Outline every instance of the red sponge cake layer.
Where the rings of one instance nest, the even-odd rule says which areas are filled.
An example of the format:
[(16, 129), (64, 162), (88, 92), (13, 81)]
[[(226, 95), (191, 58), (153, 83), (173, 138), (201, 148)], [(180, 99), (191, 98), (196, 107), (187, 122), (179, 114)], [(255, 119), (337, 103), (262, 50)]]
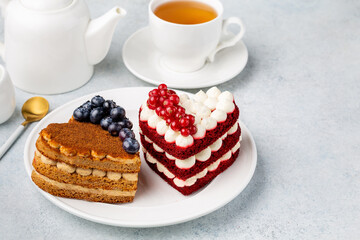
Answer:
[(165, 152), (159, 152), (154, 149), (153, 144), (146, 141), (144, 136), (141, 134), (141, 142), (146, 151), (150, 153), (153, 157), (163, 165), (173, 174), (178, 178), (184, 180), (193, 176), (198, 173), (202, 171), (221, 157), (227, 152), (233, 148), (239, 141), (239, 136), (240, 138), (241, 130), (239, 126), (237, 131), (231, 135), (229, 135), (222, 141), (222, 145), (220, 149), (216, 151), (211, 153), (211, 155), (209, 159), (205, 161), (201, 161), (197, 160), (196, 161), (195, 165), (187, 169), (185, 168), (179, 168), (176, 164), (175, 160), (171, 160), (166, 156)]
[(193, 185), (189, 186), (179, 187), (174, 183), (173, 179), (169, 178), (163, 173), (158, 170), (156, 164), (150, 163), (146, 158), (146, 154), (144, 154), (147, 163), (151, 169), (155, 172), (164, 180), (170, 185), (184, 195), (189, 195), (203, 187), (210, 182), (218, 175), (224, 171), (233, 164), (233, 163), (236, 159), (238, 155), (240, 150), (237, 150), (231, 157), (231, 158), (225, 161), (222, 161), (217, 168), (213, 171), (209, 171), (204, 177), (197, 180)]

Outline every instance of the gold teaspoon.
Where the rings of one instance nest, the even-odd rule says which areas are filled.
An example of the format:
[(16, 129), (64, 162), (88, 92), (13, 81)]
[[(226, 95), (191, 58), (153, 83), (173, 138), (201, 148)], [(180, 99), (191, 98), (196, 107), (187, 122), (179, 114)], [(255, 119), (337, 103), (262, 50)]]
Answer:
[(0, 149), (0, 160), (2, 157), (23, 131), (28, 124), (32, 122), (38, 121), (45, 117), (48, 112), (49, 108), (49, 104), (47, 100), (45, 98), (41, 97), (33, 97), (29, 99), (23, 104), (22, 110), (22, 114), (25, 120), (15, 131), (8, 139)]

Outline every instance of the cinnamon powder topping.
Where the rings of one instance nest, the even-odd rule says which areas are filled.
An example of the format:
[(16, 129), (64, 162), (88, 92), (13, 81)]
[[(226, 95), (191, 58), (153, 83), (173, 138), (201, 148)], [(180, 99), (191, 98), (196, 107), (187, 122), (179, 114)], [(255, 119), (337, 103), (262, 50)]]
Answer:
[(109, 132), (102, 129), (100, 125), (96, 125), (91, 123), (78, 122), (69, 120), (71, 121), (68, 123), (57, 123), (49, 124), (46, 128), (41, 131), (40, 135), (45, 136), (63, 147), (68, 150), (77, 152), (78, 153), (95, 152), (99, 155), (109, 155), (114, 158), (135, 159), (139, 158), (139, 153), (133, 154), (129, 154), (125, 152), (122, 146), (122, 142), (120, 138), (112, 136)]

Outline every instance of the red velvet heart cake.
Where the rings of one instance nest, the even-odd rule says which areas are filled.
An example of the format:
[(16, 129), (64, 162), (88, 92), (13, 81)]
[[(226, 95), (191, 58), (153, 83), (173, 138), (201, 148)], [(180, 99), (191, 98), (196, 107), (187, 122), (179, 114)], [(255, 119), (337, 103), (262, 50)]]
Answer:
[(185, 94), (178, 96), (173, 90), (169, 90), (165, 84), (161, 84), (158, 88), (150, 91), (148, 100), (141, 106), (139, 114), (140, 133), (143, 150), (146, 161), (151, 168), (170, 185), (183, 194), (188, 195), (200, 189), (225, 170), (235, 161), (239, 153), (241, 136), (241, 130), (238, 122), (239, 110), (234, 101), (233, 95), (229, 91), (222, 92), (215, 86), (206, 92), (200, 91), (191, 99)]

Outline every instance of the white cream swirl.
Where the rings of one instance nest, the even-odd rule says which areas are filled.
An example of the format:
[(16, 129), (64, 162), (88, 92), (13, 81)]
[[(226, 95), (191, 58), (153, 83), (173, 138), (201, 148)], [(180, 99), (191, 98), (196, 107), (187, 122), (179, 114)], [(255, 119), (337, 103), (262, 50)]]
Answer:
[(240, 147), (240, 142), (237, 142), (235, 146), (231, 149), (232, 153), (235, 153)]
[(234, 99), (233, 94), (228, 91), (226, 91), (222, 92), (218, 97), (219, 102), (220, 101), (222, 100), (226, 100), (232, 102), (233, 102)]
[(213, 118), (211, 117), (206, 118), (202, 119), (201, 124), (201, 125), (205, 127), (206, 130), (211, 130), (215, 129), (217, 125), (217, 121)]
[(229, 129), (228, 134), (228, 135), (232, 135), (233, 134), (237, 131), (238, 127), (238, 121)]
[(165, 120), (162, 120), (158, 122), (156, 126), (156, 130), (159, 135), (164, 136), (166, 132), (169, 128), (167, 125)]
[(176, 160), (176, 157), (173, 156), (166, 152), (165, 153), (166, 157), (171, 160)]
[(204, 103), (204, 105), (208, 107), (211, 111), (217, 108), (216, 107), (216, 106), (218, 102), (217, 98), (214, 98), (210, 97), (206, 99)]
[(191, 135), (187, 136), (186, 137), (180, 134), (176, 138), (176, 145), (180, 147), (186, 148), (192, 145), (193, 145), (194, 140), (192, 136)]
[(142, 110), (140, 114), (140, 120), (143, 121), (148, 121), (149, 118), (155, 114), (155, 111), (150, 109), (146, 106), (142, 109)]
[(224, 154), (220, 159), (220, 161), (225, 161), (230, 159), (232, 155), (232, 151), (230, 150)]
[(157, 125), (161, 120), (162, 122), (162, 117), (161, 119), (158, 115), (154, 114), (148, 119), (148, 126), (153, 129), (155, 129)]
[(188, 95), (184, 93), (185, 94), (180, 94), (179, 96), (180, 102), (181, 104), (185, 102), (189, 101), (189, 96)]
[(212, 152), (210, 147), (208, 147), (206, 148), (200, 152), (195, 155), (195, 158), (200, 161), (203, 162), (208, 160), (211, 156)]
[(221, 92), (218, 88), (214, 86), (215, 87), (213, 87), (208, 90), (207, 89), (206, 95), (210, 98), (218, 98), (218, 97), (221, 93)]
[(183, 160), (177, 159), (175, 161), (176, 166), (181, 169), (188, 169), (194, 166), (196, 161), (196, 160), (195, 156), (192, 156), (188, 158)]
[(170, 143), (174, 143), (176, 140), (176, 138), (181, 134), (178, 132), (173, 131), (170, 127), (166, 132), (164, 138), (166, 142)]
[(163, 153), (161, 152), (164, 152), (164, 150), (157, 145), (158, 144), (153, 143), (153, 147), (155, 151)]
[(226, 100), (222, 100), (218, 102), (217, 101), (216, 108), (216, 109), (224, 111), (226, 113), (231, 113), (235, 110), (235, 106), (234, 103)]
[(220, 160), (220, 159), (216, 161), (209, 166), (207, 167), (208, 171), (211, 171), (209, 172), (216, 170), (218, 167), (221, 161)]
[(194, 95), (194, 99), (198, 102), (199, 102), (203, 103), (208, 97), (206, 93), (203, 91), (201, 90)]
[(222, 123), (220, 122), (225, 122), (227, 118), (227, 114), (223, 111), (218, 109), (216, 109), (211, 113), (210, 117), (214, 118), (217, 122)]
[(209, 146), (212, 152), (218, 151), (221, 147), (222, 146), (222, 142), (223, 142), (221, 138), (220, 138), (218, 139), (214, 142), (214, 143)]
[(194, 139), (201, 139), (205, 137), (206, 133), (206, 129), (203, 125), (199, 124), (196, 124), (197, 132), (193, 135), (192, 135)]

